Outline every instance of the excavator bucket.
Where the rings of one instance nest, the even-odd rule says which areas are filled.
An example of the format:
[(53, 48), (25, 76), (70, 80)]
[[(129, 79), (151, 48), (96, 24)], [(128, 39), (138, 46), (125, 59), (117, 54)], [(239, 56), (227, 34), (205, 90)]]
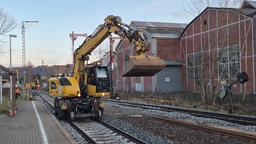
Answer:
[(161, 59), (159, 57), (153, 56), (143, 55), (139, 55), (137, 56), (127, 56), (125, 61), (123, 77), (130, 77), (147, 76), (152, 76), (159, 72), (160, 71), (165, 67), (165, 62)]

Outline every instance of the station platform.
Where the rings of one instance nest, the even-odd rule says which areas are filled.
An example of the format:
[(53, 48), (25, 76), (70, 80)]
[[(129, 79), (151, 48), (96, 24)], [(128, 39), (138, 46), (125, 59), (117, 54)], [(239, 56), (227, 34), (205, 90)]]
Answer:
[(14, 117), (3, 114), (0, 115), (0, 144), (76, 144), (76, 142), (61, 124), (49, 110), (43, 102), (42, 100), (37, 100), (27, 101), (19, 97), (17, 101), (16, 100), (17, 113)]

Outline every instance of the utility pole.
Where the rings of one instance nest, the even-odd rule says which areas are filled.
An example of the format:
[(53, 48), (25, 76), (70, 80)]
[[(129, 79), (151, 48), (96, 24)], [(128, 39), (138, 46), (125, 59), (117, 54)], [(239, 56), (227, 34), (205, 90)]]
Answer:
[(40, 21), (22, 21), (22, 64), (24, 75), (23, 77), (24, 79), (23, 93), (25, 98), (26, 92), (25, 93), (26, 87), (26, 78), (25, 80), (26, 75), (25, 77), (26, 73), (25, 69), (26, 63), (26, 57), (25, 42), (25, 23), (37, 23)]
[(25, 23), (37, 23), (40, 21), (22, 21), (22, 67), (25, 67), (26, 63), (26, 57), (25, 42)]
[(74, 63), (74, 42), (77, 38), (78, 37), (87, 37), (87, 34), (86, 33), (82, 34), (75, 34), (73, 30), (72, 33), (69, 34), (70, 37), (72, 42), (72, 49), (71, 47), (72, 51), (72, 59)]
[(110, 44), (110, 98), (115, 98), (114, 90), (113, 85), (113, 79), (112, 75), (113, 77), (114, 64), (114, 60), (113, 49), (113, 45), (116, 39), (123, 39), (119, 37), (112, 37), (112, 35), (109, 36)]

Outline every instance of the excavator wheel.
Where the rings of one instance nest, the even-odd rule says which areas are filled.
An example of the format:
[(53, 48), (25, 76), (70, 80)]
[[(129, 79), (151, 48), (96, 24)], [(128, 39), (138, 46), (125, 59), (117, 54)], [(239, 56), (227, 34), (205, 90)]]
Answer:
[(54, 101), (54, 106), (53, 113), (56, 117), (58, 114), (58, 108), (59, 104), (58, 106), (58, 100), (56, 98)]
[(103, 116), (104, 109), (103, 108), (99, 108), (98, 112), (97, 110), (97, 114), (96, 118), (97, 120), (101, 120)]
[(66, 119), (65, 118), (65, 111), (61, 109), (61, 105), (65, 102), (63, 100), (59, 100), (58, 103), (58, 105), (56, 109), (57, 111), (57, 119), (62, 120)]
[(159, 57), (146, 55), (140, 55), (136, 56), (127, 56), (125, 60), (123, 77), (131, 77), (148, 76), (153, 76), (157, 73), (161, 71), (165, 66), (165, 62), (161, 59)]

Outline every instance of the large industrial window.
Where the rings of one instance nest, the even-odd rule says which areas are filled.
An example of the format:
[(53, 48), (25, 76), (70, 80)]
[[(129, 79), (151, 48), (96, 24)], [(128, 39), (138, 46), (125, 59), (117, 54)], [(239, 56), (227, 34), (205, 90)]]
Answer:
[(187, 55), (187, 75), (188, 79), (194, 79), (200, 76), (201, 74), (201, 70), (202, 58), (202, 54), (200, 53), (195, 53), (197, 54), (193, 54)]
[(219, 78), (222, 79), (229, 79), (236, 78), (237, 75), (240, 71), (240, 49), (238, 45), (234, 46), (232, 46), (225, 48), (221, 49), (219, 52), (220, 57), (219, 68)]

